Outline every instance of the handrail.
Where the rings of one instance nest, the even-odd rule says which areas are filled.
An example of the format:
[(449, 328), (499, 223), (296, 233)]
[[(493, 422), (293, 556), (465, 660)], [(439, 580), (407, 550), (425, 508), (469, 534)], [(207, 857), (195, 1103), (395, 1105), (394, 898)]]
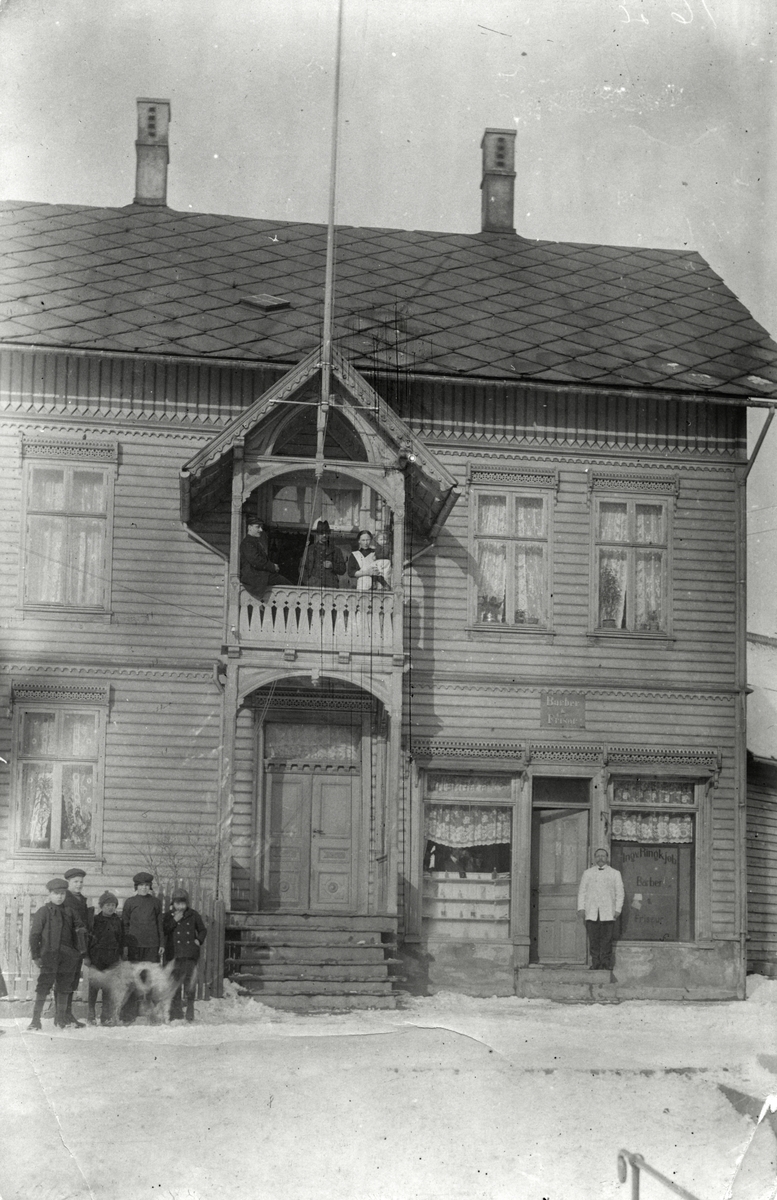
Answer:
[(622, 1149), (618, 1152), (617, 1164), (618, 1178), (620, 1183), (626, 1183), (628, 1176), (628, 1165), (632, 1168), (631, 1183), (631, 1200), (639, 1200), (640, 1180), (640, 1173), (643, 1171), (660, 1182), (674, 1194), (688, 1200), (700, 1200), (700, 1198), (669, 1179), (647, 1163), (642, 1155)]

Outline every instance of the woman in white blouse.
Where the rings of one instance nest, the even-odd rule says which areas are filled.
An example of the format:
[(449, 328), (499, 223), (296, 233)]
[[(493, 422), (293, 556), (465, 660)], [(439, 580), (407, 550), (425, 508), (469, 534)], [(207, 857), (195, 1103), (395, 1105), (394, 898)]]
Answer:
[(364, 530), (359, 533), (357, 547), (349, 556), (347, 562), (347, 575), (355, 581), (356, 590), (367, 591), (376, 588), (390, 586), (390, 559), (378, 558), (371, 531)]

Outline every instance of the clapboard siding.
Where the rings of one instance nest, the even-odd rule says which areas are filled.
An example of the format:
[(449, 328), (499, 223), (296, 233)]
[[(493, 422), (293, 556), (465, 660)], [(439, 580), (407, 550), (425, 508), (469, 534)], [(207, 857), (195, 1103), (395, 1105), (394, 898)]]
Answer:
[(777, 973), (777, 762), (754, 759), (749, 756), (748, 770), (747, 819), (747, 854), (748, 964), (755, 970), (769, 970), (770, 974)]
[[(107, 720), (104, 756), (103, 836), (97, 859), (88, 856), (74, 859), (87, 870), (87, 892), (91, 897), (107, 886), (123, 898), (132, 893), (131, 875), (145, 866), (147, 850), (154, 850), (166, 833), (184, 831), (208, 844), (215, 839), (221, 709), (220, 696), (210, 679), (193, 677), (190, 681), (151, 677), (140, 680), (100, 678), (99, 682), (111, 684), (111, 703)], [(3, 845), (8, 848), (4, 877), (8, 883), (42, 887), (54, 868), (62, 870), (74, 863), (64, 856), (33, 859), (14, 856), (6, 838)]]
[[(571, 469), (548, 454), (531, 461), (530, 467), (559, 469), (559, 491), (551, 506), (552, 538), (552, 639), (540, 632), (467, 631), (470, 515), (466, 493), (454, 508), (434, 552), (414, 565), (407, 633), (417, 671), (429, 670), (450, 655), (465, 675), (483, 670), (530, 675), (560, 667), (566, 676), (595, 676), (624, 671), (633, 679), (659, 673), (665, 680), (718, 686), (733, 685), (735, 662), (733, 627), (735, 616), (735, 487), (732, 472), (721, 470), (711, 475), (686, 469), (666, 472), (680, 479), (679, 495), (672, 507), (672, 639), (670, 653), (659, 640), (612, 637), (592, 638), (591, 607), (592, 520), (593, 510), (584, 467)], [(477, 458), (464, 459), (449, 450), (443, 458), (465, 489), (467, 464), (477, 465)], [(608, 472), (613, 475), (645, 474), (644, 468), (615, 460)], [(483, 466), (505, 466), (504, 459), (483, 459)]]

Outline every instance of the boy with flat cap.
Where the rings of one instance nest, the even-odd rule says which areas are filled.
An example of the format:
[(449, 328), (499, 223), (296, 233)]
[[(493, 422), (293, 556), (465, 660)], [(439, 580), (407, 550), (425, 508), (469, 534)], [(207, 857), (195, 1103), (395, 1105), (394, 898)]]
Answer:
[(51, 988), (55, 987), (55, 1013), (54, 1026), (65, 1029), (69, 1024), (76, 1028), (84, 1028), (83, 1024), (74, 1018), (66, 1020), (67, 1004), (76, 968), (87, 947), (87, 929), (73, 908), (64, 905), (69, 883), (63, 878), (54, 878), (47, 883), (49, 901), (35, 912), (32, 922), (29, 941), (32, 958), (39, 970), (33, 1014), (28, 1030), (40, 1030), (43, 1007)]
[[(82, 893), (86, 872), (80, 868), (72, 868), (64, 873), (64, 878), (68, 883), (68, 891), (65, 898), (65, 905), (73, 910), (80, 918), (88, 932), (91, 928), (94, 910), (87, 906), (87, 902)], [(77, 991), (80, 981), (83, 958), (81, 958), (75, 970), (72, 986), (69, 993), (66, 1014), (66, 1024), (75, 1024), (75, 1019), (72, 1012), (73, 995)]]
[[(136, 894), (125, 901), (122, 916), (126, 956), (130, 962), (158, 962), (162, 956), (164, 939), (160, 901), (152, 892), (153, 876), (147, 872), (139, 872), (132, 878)], [(127, 1023), (134, 1021), (138, 1014), (138, 996), (131, 996), (124, 1006), (121, 1019)]]
[[(95, 915), (90, 936), (87, 964), (102, 973), (121, 963), (124, 947), (124, 932), (121, 918), (117, 915), (118, 899), (114, 894), (106, 890), (98, 900), (99, 912)], [(87, 1024), (96, 1025), (96, 1005), (98, 994), (102, 991), (101, 1025), (112, 1024), (114, 1018), (110, 993), (108, 988), (97, 982), (93, 982), (90, 975), (88, 998)]]

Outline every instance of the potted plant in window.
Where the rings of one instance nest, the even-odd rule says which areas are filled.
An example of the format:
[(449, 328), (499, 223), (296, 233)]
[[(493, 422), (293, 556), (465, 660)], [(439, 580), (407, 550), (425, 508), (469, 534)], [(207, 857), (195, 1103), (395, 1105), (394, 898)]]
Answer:
[(617, 574), (608, 566), (604, 566), (601, 572), (599, 584), (599, 604), (600, 620), (602, 628), (617, 628), (616, 614), (622, 603), (622, 587)]

